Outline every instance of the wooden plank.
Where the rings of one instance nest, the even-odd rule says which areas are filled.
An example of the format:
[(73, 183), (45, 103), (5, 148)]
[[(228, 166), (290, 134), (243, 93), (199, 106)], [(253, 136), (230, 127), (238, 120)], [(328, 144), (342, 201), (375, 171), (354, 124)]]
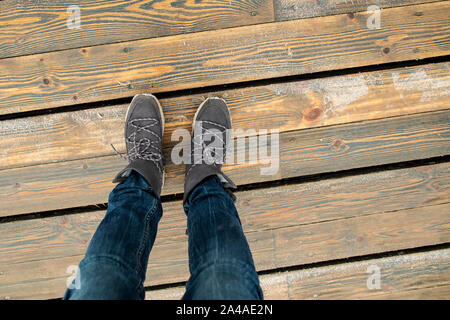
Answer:
[[(84, 0), (75, 2), (66, 0), (44, 3), (38, 1), (9, 0), (0, 2), (0, 58), (25, 55), (133, 40), (240, 26), (274, 21), (273, 0), (232, 0), (185, 1), (161, 0), (163, 1)], [(75, 14), (74, 9), (68, 9), (75, 4), (78, 8), (80, 15), (80, 28), (68, 28), (74, 23), (71, 18)]]
[[(314, 182), (238, 192), (236, 205), (246, 232), (262, 231), (301, 224), (307, 224), (379, 212), (409, 209), (426, 205), (435, 205), (447, 202), (450, 191), (450, 163), (441, 164), (373, 173), (365, 175), (359, 175), (329, 180), (321, 180)], [(84, 247), (76, 249), (85, 243), (105, 215), (103, 211), (80, 214), (68, 215), (0, 224), (1, 231), (0, 238), (0, 263), (14, 263), (59, 257), (69, 251), (76, 255), (84, 252)], [(180, 201), (163, 202), (164, 214), (159, 227), (158, 240), (160, 244), (178, 242), (180, 233), (185, 239), (185, 218)], [(268, 197), (279, 199), (276, 203), (264, 203)], [(51, 247), (48, 240), (55, 241), (56, 247)], [(46, 250), (43, 250), (41, 241), (45, 241)], [(22, 241), (27, 238), (27, 245)]]
[[(258, 270), (265, 270), (379, 252), (395, 250), (447, 242), (450, 238), (448, 220), (450, 168), (449, 164), (435, 165), (389, 171), (302, 184), (239, 192), (237, 206)], [(89, 240), (105, 212), (100, 211), (0, 224), (0, 270), (3, 274), (0, 289), (0, 295), (31, 294), (53, 292), (53, 297), (57, 296), (64, 286), (67, 266), (80, 262)], [(187, 254), (186, 219), (182, 212), (181, 201), (163, 203), (164, 214), (159, 226), (158, 235), (150, 259), (146, 285), (152, 285), (187, 280)], [(277, 204), (267, 203), (267, 197), (277, 199)], [(26, 289), (29, 283), (35, 287), (34, 291)]]
[[(77, 1), (81, 16), (80, 25), (81, 29), (72, 29), (67, 27), (67, 21), (71, 14), (66, 11), (74, 3), (66, 0), (43, 4), (38, 1), (9, 0), (0, 2), (0, 44), (2, 48), (0, 58), (18, 56), (126, 41), (240, 26), (274, 21), (273, 1), (275, 3), (277, 20), (288, 20), (362, 11), (366, 10), (368, 3), (323, 1), (319, 5), (312, 1), (268, 0), (210, 0), (206, 2), (175, 2), (171, 0), (159, 0), (157, 4), (141, 0), (131, 2), (127, 1), (87, 0)], [(384, 8), (432, 2), (437, 0), (397, 0), (376, 2), (380, 7)]]
[[(309, 270), (298, 275), (290, 275), (288, 280), (291, 285), (288, 293), (297, 299), (392, 299), (405, 298), (414, 299), (416, 295), (416, 290), (425, 289), (432, 289), (437, 292), (448, 292), (448, 287), (444, 291), (440, 291), (440, 286), (448, 286), (450, 282), (450, 271), (449, 248), (437, 251), (397, 256), (355, 263), (347, 266), (326, 267), (315, 270)], [(370, 274), (366, 272), (372, 265), (380, 269), (380, 289), (367, 289), (367, 279)], [(440, 299), (447, 298), (441, 295)]]
[[(450, 151), (450, 129), (448, 125), (450, 117), (450, 110), (441, 111), (341, 125), (280, 133), (279, 170), (273, 175), (261, 175), (261, 169), (269, 165), (259, 163), (224, 166), (224, 171), (231, 176), (238, 185), (344, 170), (447, 155)], [(11, 216), (16, 214), (83, 206), (107, 202), (107, 196), (113, 187), (112, 178), (127, 163), (118, 156), (103, 157), (10, 169), (0, 171), (0, 216)], [(185, 166), (168, 163), (166, 167), (166, 183), (163, 190), (163, 194), (183, 193)], [(170, 160), (170, 150), (166, 150), (165, 159)], [(236, 148), (235, 153), (245, 152), (240, 148)]]
[[(340, 76), (260, 86), (185, 96), (160, 100), (167, 120), (164, 136), (164, 146), (174, 145), (170, 138), (176, 128), (190, 129), (194, 113), (206, 95), (224, 97), (229, 103), (234, 129), (276, 129), (281, 132), (381, 118), (444, 109), (449, 108), (450, 86), (449, 62), (421, 66), (362, 73), (356, 75)], [(120, 152), (125, 152), (123, 129), (125, 114), (128, 104), (114, 106), (10, 120), (0, 121), (0, 169), (110, 155), (114, 154), (111, 144)]]
[[(398, 292), (392, 293), (389, 297), (389, 299), (404, 300), (449, 300), (450, 294), (450, 285), (445, 285), (443, 286), (434, 287), (428, 288), (419, 289), (412, 291), (402, 292)], [(383, 299), (385, 298), (380, 298)]]
[[(335, 229), (339, 221), (333, 221), (324, 228), (315, 229), (318, 224), (308, 225), (309, 228), (294, 227), (278, 229), (275, 233), (269, 231), (248, 233), (247, 237), (259, 271), (276, 268), (278, 257), (275, 252), (280, 246), (273, 244), (273, 236), (279, 236), (279, 232), (295, 231), (291, 228), (297, 228), (296, 233), (304, 236), (296, 237), (295, 241), (307, 244), (300, 249), (296, 246), (290, 245), (285, 248), (283, 254), (292, 249), (290, 254), (292, 258), (287, 266), (306, 264), (334, 259), (346, 258), (349, 251), (356, 255), (362, 255), (409, 248), (419, 245), (430, 245), (449, 241), (450, 237), (449, 230), (440, 227), (446, 218), (444, 212), (450, 209), (449, 204), (406, 210), (409, 215), (402, 211), (396, 212), (396, 216), (386, 221), (386, 214), (380, 215), (374, 219), (367, 219), (371, 216), (363, 216), (368, 221), (348, 219), (346, 229)], [(13, 299), (19, 298), (36, 299), (61, 297), (63, 293), (67, 277), (66, 271), (68, 266), (77, 264), (84, 256), (78, 255), (53, 259), (13, 264), (2, 265), (3, 281), (0, 287), (0, 296), (7, 296)], [(187, 242), (184, 238), (184, 242), (155, 247), (152, 253), (145, 285), (152, 285), (187, 281), (188, 276), (187, 253)], [(367, 229), (371, 223), (375, 223), (379, 232), (375, 238), (369, 237), (366, 243), (370, 246), (357, 245), (356, 251), (344, 247), (352, 240), (345, 239), (347, 234), (353, 235), (358, 223), (366, 223)], [(406, 219), (400, 225), (394, 226), (395, 230), (383, 224), (398, 221), (398, 219)], [(326, 232), (321, 239), (310, 239), (315, 232)], [(317, 254), (308, 257), (301, 253), (302, 248)], [(395, 242), (393, 239), (386, 240), (386, 233), (396, 234)], [(324, 256), (328, 252), (326, 260), (320, 260), (319, 256)], [(336, 245), (328, 246), (330, 239), (334, 241)], [(337, 247), (339, 242), (342, 247), (339, 251), (334, 251)], [(358, 230), (358, 234), (364, 235), (364, 230)], [(325, 242), (321, 242), (324, 238), (328, 238)]]
[[(320, 1), (300, 0), (274, 0), (275, 16), (276, 20), (279, 21), (306, 18), (336, 14), (348, 13), (353, 19), (357, 12), (367, 11), (368, 7), (372, 5), (375, 5), (382, 9), (390, 8), (400, 6), (424, 3), (435, 2), (440, 0), (378, 0), (374, 1), (366, 0), (353, 0), (349, 1), (345, 0), (324, 0)], [(358, 13), (356, 16), (358, 19)]]
[(383, 11), (383, 29), (368, 29), (366, 23), (367, 13), (361, 13), (361, 19), (350, 20), (346, 14), (300, 20), (263, 24), (142, 40), (112, 44), (4, 59), (0, 60), (0, 114), (33, 110), (126, 97), (145, 92), (153, 93), (206, 86), (356, 67), (390, 62), (441, 56), (450, 54), (449, 26), (447, 14), (450, 2), (446, 1), (428, 4), (387, 9)]
[[(264, 294), (265, 299), (288, 300), (327, 299), (335, 300), (340, 299), (450, 299), (450, 249), (441, 249), (439, 250), (408, 254), (334, 265), (322, 267), (308, 268), (303, 270), (266, 274), (260, 276), (260, 281)], [(155, 300), (176, 300), (181, 298), (185, 291), (184, 285), (171, 288), (146, 291), (146, 299)], [(371, 266), (377, 266), (380, 271), (380, 288), (368, 289), (367, 282)]]

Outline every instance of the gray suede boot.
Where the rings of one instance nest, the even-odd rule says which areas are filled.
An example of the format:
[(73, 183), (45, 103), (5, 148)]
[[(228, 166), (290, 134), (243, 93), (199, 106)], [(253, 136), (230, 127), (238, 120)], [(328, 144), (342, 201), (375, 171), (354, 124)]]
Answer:
[(221, 169), (224, 162), (227, 148), (227, 142), (231, 136), (231, 118), (229, 110), (225, 101), (220, 98), (207, 98), (199, 107), (194, 117), (193, 126), (193, 134), (191, 146), (191, 161), (186, 167), (186, 172), (183, 203), (185, 202), (193, 189), (207, 177), (215, 175), (221, 180), (224, 187), (233, 199), (236, 200), (231, 190), (237, 188), (231, 179), (222, 173)]
[(115, 183), (124, 181), (130, 174), (133, 170), (142, 175), (155, 193), (160, 196), (164, 181), (164, 172), (162, 152), (162, 136), (164, 129), (164, 118), (161, 106), (156, 98), (150, 94), (139, 94), (133, 98), (127, 112), (125, 126), (125, 138), (129, 164), (122, 170), (118, 174), (113, 181)]

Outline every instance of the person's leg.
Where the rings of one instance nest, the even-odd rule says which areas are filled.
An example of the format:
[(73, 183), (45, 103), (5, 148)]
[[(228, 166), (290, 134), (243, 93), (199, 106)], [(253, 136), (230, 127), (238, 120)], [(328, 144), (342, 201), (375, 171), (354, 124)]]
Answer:
[(221, 168), (224, 162), (231, 125), (231, 116), (225, 100), (217, 98), (209, 98), (202, 103), (195, 114), (191, 153), (191, 162), (187, 164), (183, 203), (188, 222), (189, 248), (189, 264), (191, 276), (187, 284), (184, 299), (262, 299), (263, 295), (250, 250), (242, 228), (238, 214), (234, 204), (234, 195), (229, 191), (236, 187), (229, 177), (222, 173)]
[(163, 185), (164, 175), (162, 156), (162, 136), (164, 129), (164, 119), (161, 106), (156, 98), (149, 94), (142, 94), (134, 97), (128, 109), (125, 124), (125, 140), (129, 163), (115, 178), (114, 182), (121, 183), (110, 193), (107, 213), (95, 233), (88, 247), (86, 255), (79, 266), (79, 275), (75, 277), (74, 282), (66, 292), (64, 299), (143, 299), (145, 294), (143, 287), (149, 254), (154, 242), (157, 231), (157, 225), (162, 215), (162, 209), (159, 196)]
[(144, 299), (145, 295), (143, 284), (147, 267), (149, 254), (154, 243), (157, 231), (157, 226), (162, 214), (161, 200), (156, 196), (142, 176), (138, 173), (133, 171), (125, 181), (114, 188), (109, 197), (107, 213), (97, 229), (89, 245), (85, 256), (79, 266), (79, 288), (75, 287), (76, 281), (72, 284), (73, 289), (67, 289), (64, 299)]
[(191, 192), (188, 199), (185, 203), (185, 209), (188, 219), (189, 251), (189, 264), (191, 276), (186, 286), (186, 292), (183, 299), (239, 299), (252, 300), (263, 299), (263, 294), (259, 282), (250, 250), (242, 228), (240, 220), (232, 199), (223, 187), (217, 176), (211, 176), (206, 179)]

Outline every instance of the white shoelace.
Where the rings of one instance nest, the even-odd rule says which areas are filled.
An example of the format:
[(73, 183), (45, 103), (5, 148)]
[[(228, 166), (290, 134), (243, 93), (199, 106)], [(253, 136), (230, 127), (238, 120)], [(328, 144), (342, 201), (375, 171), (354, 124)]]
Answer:
[[(153, 162), (160, 171), (161, 172), (163, 171), (160, 162), (162, 161), (161, 146), (162, 144), (160, 135), (149, 129), (159, 124), (158, 120), (154, 118), (141, 118), (139, 119), (133, 119), (126, 124), (130, 126), (135, 129), (131, 133), (127, 138), (127, 142), (130, 143), (130, 148), (128, 151), (128, 158), (130, 162), (136, 159), (140, 159), (149, 161)], [(137, 135), (140, 131), (144, 131), (152, 135), (154, 139), (143, 138), (137, 139)], [(151, 123), (144, 125), (138, 123), (144, 121), (148, 121)]]

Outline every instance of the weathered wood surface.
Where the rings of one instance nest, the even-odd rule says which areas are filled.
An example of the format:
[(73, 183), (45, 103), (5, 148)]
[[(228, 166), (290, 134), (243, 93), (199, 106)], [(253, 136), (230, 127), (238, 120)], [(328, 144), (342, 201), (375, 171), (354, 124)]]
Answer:
[[(86, 0), (73, 2), (68, 0), (48, 2), (16, 0), (0, 1), (0, 58), (24, 55), (119, 42), (148, 38), (226, 28), (274, 21), (273, 0), (233, 0), (183, 1), (164, 0), (160, 1), (137, 0), (133, 1), (113, 0)], [(78, 8), (80, 15), (80, 28), (74, 28), (75, 9), (68, 9), (75, 4)]]
[[(164, 146), (174, 145), (171, 139), (174, 130), (182, 128), (190, 130), (193, 116), (198, 106), (206, 96), (220, 96), (227, 100), (231, 111), (234, 129), (276, 129), (281, 132), (410, 114), (449, 108), (450, 104), (450, 64), (447, 62), (414, 67), (362, 73), (356, 75), (340, 76), (260, 86), (170, 98), (161, 100), (166, 120), (164, 139)], [(125, 152), (123, 133), (125, 113), (128, 105), (113, 106), (10, 120), (0, 121), (0, 169), (103, 156), (114, 154), (111, 144), (120, 152)]]
[(383, 10), (383, 29), (368, 29), (366, 23), (368, 12), (360, 13), (356, 20), (344, 14), (300, 20), (279, 22), (133, 41), (10, 58), (0, 60), (0, 114), (56, 107), (117, 98), (130, 97), (136, 93), (149, 92), (153, 93), (206, 86), (356, 67), (398, 61), (436, 57), (450, 54), (450, 35), (447, 13), (450, 7), (450, 3), (446, 1), (434, 3), (393, 8)]
[[(258, 270), (266, 270), (297, 265), (448, 242), (450, 238), (448, 210), (450, 168), (448, 163), (381, 172), (302, 184), (239, 192), (237, 206)], [(93, 212), (0, 224), (0, 296), (31, 298), (44, 298), (61, 296), (64, 289), (67, 267), (80, 261), (86, 249), (89, 240), (104, 215), (103, 211)], [(146, 285), (152, 285), (184, 281), (188, 278), (186, 220), (179, 201), (163, 203), (164, 213), (150, 259)], [(268, 198), (277, 199), (276, 203), (267, 202)]]
[[(67, 27), (73, 24), (74, 11), (67, 9), (75, 3), (68, 1), (59, 1), (51, 3), (43, 3), (39, 1), (7, 0), (0, 3), (0, 58), (18, 56), (127, 41), (233, 27), (269, 22), (276, 20), (289, 20), (363, 11), (370, 5), (370, 1), (339, 1), (332, 0), (317, 2), (306, 0), (212, 0), (197, 2), (163, 0), (156, 3), (143, 0), (130, 1), (90, 0), (77, 1), (77, 5), (80, 10), (80, 29)], [(375, 3), (381, 8), (433, 2), (437, 0), (406, 0), (386, 1), (382, 0)]]
[(338, 14), (347, 13), (353, 18), (358, 16), (357, 12), (367, 11), (369, 6), (375, 5), (382, 9), (390, 8), (400, 6), (440, 1), (438, 0), (375, 0), (323, 0), (319, 1), (303, 0), (275, 0), (274, 3), (275, 17), (277, 21), (290, 20), (295, 19), (308, 18), (333, 14)]
[[(371, 220), (366, 217), (361, 217), (368, 221), (355, 221), (349, 219), (346, 224), (346, 228), (338, 228), (336, 220), (320, 227), (316, 224), (308, 227), (284, 228), (271, 232), (257, 232), (249, 233), (247, 237), (259, 270), (265, 266), (270, 270), (279, 266), (289, 266), (305, 264), (374, 253), (411, 248), (420, 245), (431, 245), (449, 241), (449, 232), (440, 230), (440, 226), (446, 217), (443, 213), (450, 208), (447, 204), (435, 207), (424, 207), (407, 210), (415, 218), (422, 217), (419, 221), (413, 220), (402, 211), (398, 211), (396, 216), (386, 222), (386, 215), (375, 217)], [(0, 296), (7, 296), (13, 298), (53, 298), (63, 296), (67, 276), (66, 271), (69, 265), (77, 265), (83, 256), (68, 256), (51, 260), (42, 260), (17, 264), (11, 264), (0, 266), (5, 274), (3, 284), (0, 288)], [(188, 277), (187, 244), (186, 238), (183, 243), (171, 244), (160, 247), (155, 247), (151, 256), (147, 278), (146, 285), (186, 281)], [(274, 259), (279, 259), (278, 254), (274, 257), (276, 251), (280, 251), (278, 245), (274, 249), (273, 242), (279, 242), (280, 232), (290, 232), (290, 236), (296, 234), (296, 238), (290, 240), (291, 244), (281, 241), (284, 246), (279, 253), (283, 256), (278, 264)], [(369, 228), (373, 225), (377, 226), (377, 235), (367, 235), (364, 230), (357, 228)], [(366, 237), (364, 246), (356, 242), (356, 238)], [(396, 223), (401, 225), (385, 226), (384, 222), (389, 224)], [(308, 239), (313, 234), (317, 235), (313, 240)], [(301, 247), (294, 244), (307, 242)], [(344, 240), (350, 235), (354, 239)], [(345, 247), (350, 242), (354, 244)], [(29, 272), (35, 270), (39, 273)]]
[[(217, 0), (174, 7), (174, 2), (164, 0), (153, 6), (145, 1), (128, 2), (95, 0), (84, 0), (83, 34), (66, 28), (66, 1), (45, 6), (39, 2), (0, 1), (0, 17), (0, 30), (14, 30), (0, 34), (0, 57), (17, 56), (0, 60), (0, 114), (48, 108), (125, 97), (144, 92), (158, 92), (308, 73), (446, 55), (450, 53), (448, 16), (449, 2), (398, 0), (377, 2), (381, 8), (427, 3), (382, 10), (382, 29), (367, 29), (367, 1), (338, 2), (329, 0), (318, 6), (313, 2), (284, 0), (268, 1), (231, 1)], [(235, 128), (265, 128), (281, 130), (280, 170), (273, 176), (260, 176), (260, 164), (228, 166), (224, 169), (239, 185), (446, 155), (450, 152), (449, 71), (448, 62), (423, 66), (229, 90), (204, 95), (218, 95), (230, 101)], [(240, 192), (237, 206), (259, 271), (445, 243), (450, 241), (449, 216), (449, 165), (440, 164)], [(116, 156), (112, 156), (111, 143), (123, 153), (122, 126), (126, 105), (113, 106), (2, 122), (0, 128), (0, 217), (105, 202), (112, 185), (111, 178), (125, 164)], [(266, 298), (292, 299), (381, 298), (446, 298), (450, 296), (449, 249), (262, 276)], [(54, 298), (63, 295), (69, 265), (79, 262), (96, 227), (104, 215), (103, 210), (0, 224), (0, 298)], [(165, 213), (148, 269), (146, 286), (184, 281), (188, 279), (186, 224), (180, 201), (164, 202)], [(162, 100), (167, 120), (165, 143), (166, 159), (171, 146), (170, 135), (175, 128), (188, 128), (197, 105), (205, 98), (201, 94)], [(166, 194), (181, 193), (185, 167), (168, 164)], [(381, 290), (367, 290), (367, 266), (372, 264), (382, 267)], [(179, 297), (183, 287), (147, 293), (151, 297)], [(263, 24), (274, 20), (274, 9), (276, 21), (326, 16), (321, 18)], [(63, 49), (69, 50), (24, 56), (28, 54)], [(268, 198), (278, 199), (276, 203), (267, 203)], [(243, 25), (251, 26), (218, 30)]]
[[(245, 229), (250, 232), (338, 219), (378, 212), (391, 211), (445, 203), (450, 193), (450, 163), (439, 164), (387, 171), (312, 182), (238, 192), (236, 205)], [(52, 259), (63, 254), (67, 251), (78, 253), (83, 252), (75, 248), (80, 244), (72, 239), (81, 239), (86, 237), (85, 232), (91, 233), (104, 215), (103, 211), (27, 220), (0, 224), (0, 242), (1, 246), (0, 263), (14, 263), (44, 259)], [(184, 231), (186, 218), (179, 201), (163, 202), (164, 213), (159, 229), (158, 240), (161, 244), (178, 240), (176, 236)], [(49, 250), (42, 250), (39, 240), (46, 240), (54, 241), (55, 237), (70, 241), (63, 246), (57, 246)], [(265, 201), (268, 197), (280, 200), (275, 203)], [(23, 238), (29, 239), (29, 245), (23, 248)], [(55, 243), (61, 244), (62, 240)]]
[[(261, 275), (260, 280), (265, 299), (288, 300), (327, 299), (410, 299), (443, 299), (448, 300), (450, 296), (450, 249), (441, 249), (439, 250), (394, 256), (381, 258), (308, 269)], [(184, 285), (171, 288), (146, 291), (146, 299), (155, 300), (180, 300), (185, 291)], [(367, 284), (368, 277), (372, 274), (371, 266), (377, 266), (380, 271), (380, 288), (368, 289)]]
[[(253, 164), (249, 163), (224, 166), (224, 171), (231, 176), (238, 185), (282, 179), (343, 170), (442, 156), (450, 154), (450, 129), (448, 125), (450, 117), (450, 110), (441, 111), (340, 125), (315, 128), (307, 130), (291, 131), (280, 134), (279, 170), (274, 175), (261, 175), (261, 168), (268, 168), (268, 164), (257, 163)], [(0, 170), (0, 216), (9, 216), (18, 214), (82, 206), (107, 202), (107, 196), (114, 186), (111, 181), (114, 176), (126, 163), (117, 155), (4, 170)], [(184, 165), (177, 165), (166, 163), (166, 182), (162, 194), (183, 193), (185, 169)], [(170, 160), (170, 151), (166, 150), (165, 158)], [(236, 148), (235, 153), (244, 152), (241, 148)]]

